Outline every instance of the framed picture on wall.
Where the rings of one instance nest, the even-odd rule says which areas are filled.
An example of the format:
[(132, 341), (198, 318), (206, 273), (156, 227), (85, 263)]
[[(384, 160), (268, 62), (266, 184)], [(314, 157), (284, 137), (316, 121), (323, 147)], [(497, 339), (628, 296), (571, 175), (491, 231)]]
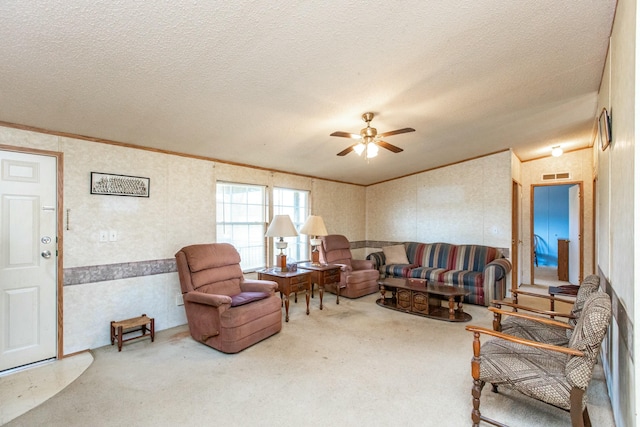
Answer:
[(150, 178), (122, 175), (95, 172), (91, 172), (91, 186), (90, 190), (91, 194), (124, 196), (143, 197), (149, 197), (150, 183)]
[(601, 149), (604, 151), (610, 145), (612, 137), (611, 132), (611, 120), (608, 112), (606, 108), (603, 108), (598, 120), (599, 141)]

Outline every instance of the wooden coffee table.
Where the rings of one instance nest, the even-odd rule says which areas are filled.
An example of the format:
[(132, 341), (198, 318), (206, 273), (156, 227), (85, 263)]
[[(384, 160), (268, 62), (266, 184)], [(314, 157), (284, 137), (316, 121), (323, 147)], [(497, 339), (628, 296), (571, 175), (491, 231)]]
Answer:
[[(429, 282), (423, 279), (387, 278), (378, 282), (382, 297), (375, 302), (380, 306), (396, 310), (440, 320), (455, 322), (466, 322), (472, 319), (471, 315), (463, 311), (462, 302), (464, 297), (471, 292), (463, 288), (440, 283)], [(448, 302), (448, 307), (442, 307), (440, 297), (444, 297)], [(391, 297), (386, 297), (386, 291), (391, 291)]]

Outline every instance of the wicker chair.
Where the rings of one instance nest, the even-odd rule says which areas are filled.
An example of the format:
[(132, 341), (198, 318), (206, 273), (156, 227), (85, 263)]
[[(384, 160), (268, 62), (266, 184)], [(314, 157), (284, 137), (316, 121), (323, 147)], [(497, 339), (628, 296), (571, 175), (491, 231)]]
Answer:
[[(523, 338), (555, 345), (564, 346), (568, 345), (572, 332), (582, 312), (584, 304), (589, 295), (599, 290), (600, 277), (596, 275), (586, 277), (579, 289), (570, 313), (563, 313), (552, 311), (548, 311), (502, 301), (493, 301), (495, 307), (488, 307), (494, 314), (493, 328), (497, 331)], [(509, 305), (514, 311), (509, 312), (502, 309), (501, 305)], [(567, 318), (566, 323), (550, 319), (561, 317)], [(535, 295), (546, 299), (547, 295)], [(536, 314), (521, 313), (527, 311)], [(508, 317), (503, 320), (504, 315)]]
[[(497, 392), (499, 386), (506, 386), (532, 398), (569, 411), (573, 427), (591, 426), (586, 405), (586, 390), (589, 384), (601, 345), (611, 320), (611, 303), (608, 295), (603, 292), (596, 292), (589, 296), (585, 302), (582, 314), (578, 320), (567, 347), (562, 347), (524, 339), (481, 327), (467, 326), (466, 329), (474, 333), (472, 368), (473, 386), (472, 390), (473, 408), (471, 416), (474, 427), (478, 427), (481, 420), (494, 425), (504, 425), (482, 415), (479, 408), (482, 388), (487, 382), (492, 384), (493, 391)], [(480, 340), (481, 333), (496, 337), (481, 345)]]

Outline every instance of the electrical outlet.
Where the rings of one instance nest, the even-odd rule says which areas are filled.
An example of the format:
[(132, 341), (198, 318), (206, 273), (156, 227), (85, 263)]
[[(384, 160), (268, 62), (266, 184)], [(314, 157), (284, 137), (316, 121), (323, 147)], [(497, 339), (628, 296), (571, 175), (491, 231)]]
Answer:
[(182, 294), (177, 294), (176, 297), (176, 304), (177, 306), (181, 306), (184, 305), (184, 302)]
[(109, 241), (117, 241), (117, 234), (116, 230), (110, 230), (109, 233)]
[(99, 241), (102, 242), (107, 242), (108, 240), (108, 232), (105, 230), (100, 230), (99, 233)]

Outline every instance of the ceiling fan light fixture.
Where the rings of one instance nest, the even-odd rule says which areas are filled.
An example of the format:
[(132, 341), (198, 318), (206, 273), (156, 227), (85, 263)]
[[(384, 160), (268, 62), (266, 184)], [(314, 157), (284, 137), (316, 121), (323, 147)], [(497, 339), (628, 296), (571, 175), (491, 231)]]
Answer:
[(384, 148), (394, 153), (399, 153), (404, 150), (400, 148), (380, 139), (395, 135), (416, 131), (412, 128), (403, 128), (378, 134), (377, 129), (370, 126), (370, 123), (374, 116), (374, 112), (363, 113), (362, 118), (367, 124), (366, 128), (361, 129), (359, 134), (341, 131), (336, 131), (330, 134), (330, 136), (359, 139), (361, 140), (336, 154), (339, 156), (344, 156), (354, 150), (360, 157), (364, 151), (366, 158), (372, 158), (377, 156), (380, 147)]
[(377, 156), (378, 152), (378, 147), (375, 143), (371, 142), (369, 142), (366, 147), (366, 157), (369, 158), (373, 158)]

